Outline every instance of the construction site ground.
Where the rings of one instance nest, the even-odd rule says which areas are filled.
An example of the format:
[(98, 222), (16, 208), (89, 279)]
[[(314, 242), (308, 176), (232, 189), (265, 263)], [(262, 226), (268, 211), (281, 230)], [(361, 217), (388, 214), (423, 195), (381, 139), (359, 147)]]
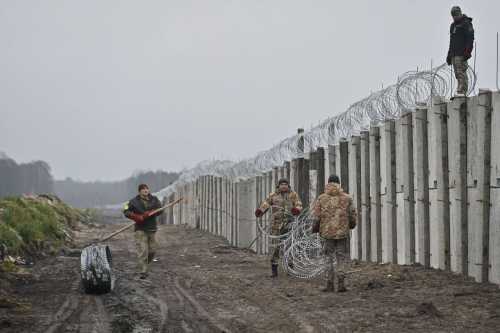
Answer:
[[(128, 231), (107, 242), (112, 252), (115, 281), (112, 293), (101, 295), (85, 295), (80, 285), (79, 256), (73, 253), (43, 259), (17, 273), (1, 279), (2, 286), (16, 301), (16, 305), (0, 303), (0, 332), (237, 332), (498, 332), (500, 325), (500, 292), (496, 285), (480, 284), (462, 276), (448, 272), (428, 269), (418, 266), (401, 266), (385, 264), (351, 263), (347, 280), (348, 291), (344, 293), (325, 293), (320, 290), (325, 284), (323, 278), (304, 280), (289, 277), (281, 271), (277, 279), (270, 278), (270, 266), (268, 258), (244, 249), (233, 248), (223, 239), (202, 231), (178, 225), (163, 225), (157, 233), (159, 261), (152, 264), (149, 278), (143, 281), (138, 278), (133, 231)], [(97, 228), (82, 227), (77, 235), (79, 247), (121, 227), (123, 223), (113, 223)]]

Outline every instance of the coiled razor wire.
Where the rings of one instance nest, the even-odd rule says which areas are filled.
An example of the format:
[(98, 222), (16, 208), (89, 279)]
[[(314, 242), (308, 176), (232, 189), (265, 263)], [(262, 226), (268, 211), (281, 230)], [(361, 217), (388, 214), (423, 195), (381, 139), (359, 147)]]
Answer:
[[(178, 188), (197, 179), (202, 176), (210, 175), (220, 177), (226, 177), (234, 181), (251, 178), (293, 159), (299, 157), (302, 153), (313, 151), (318, 147), (337, 144), (341, 140), (355, 135), (359, 135), (361, 131), (369, 130), (370, 126), (376, 126), (387, 120), (395, 119), (421, 105), (431, 105), (433, 96), (447, 96), (452, 94), (453, 70), (445, 64), (428, 70), (420, 71), (409, 71), (399, 76), (397, 83), (375, 92), (351, 105), (342, 113), (324, 120), (318, 125), (303, 133), (286, 138), (268, 150), (260, 152), (254, 157), (236, 162), (227, 160), (214, 160), (204, 161), (192, 168), (182, 172), (178, 180), (156, 194), (161, 197), (165, 197), (175, 193)], [(307, 214), (302, 214), (292, 224), (292, 229), (286, 234), (278, 237), (270, 235), (267, 229), (259, 224), (259, 230), (267, 237), (280, 239), (283, 247), (283, 266), (289, 274), (301, 278), (313, 278), (326, 270), (326, 262), (321, 253), (321, 242), (318, 235), (310, 233), (311, 219)], [(477, 78), (473, 69), (469, 66), (467, 73), (469, 83), (468, 96), (475, 90)], [(303, 140), (303, 148), (298, 143)]]
[[(425, 71), (409, 71), (399, 76), (397, 83), (375, 92), (349, 106), (347, 110), (342, 113), (324, 120), (318, 125), (303, 133), (286, 138), (268, 150), (260, 152), (256, 156), (236, 162), (227, 160), (215, 160), (203, 161), (193, 168), (183, 171), (179, 179), (173, 184), (157, 193), (161, 197), (167, 196), (174, 192), (177, 187), (195, 180), (200, 176), (209, 175), (229, 178), (235, 180), (253, 177), (300, 156), (303, 152), (309, 152), (314, 150), (318, 147), (336, 144), (343, 138), (348, 138), (379, 124), (386, 120), (399, 118), (402, 114), (410, 112), (420, 105), (430, 105), (433, 96), (448, 96), (451, 92), (454, 73), (448, 65), (444, 64), (429, 70)], [(476, 75), (470, 66), (467, 71), (469, 86), (468, 96), (474, 91), (476, 84)], [(304, 151), (298, 146), (299, 139), (304, 141)]]

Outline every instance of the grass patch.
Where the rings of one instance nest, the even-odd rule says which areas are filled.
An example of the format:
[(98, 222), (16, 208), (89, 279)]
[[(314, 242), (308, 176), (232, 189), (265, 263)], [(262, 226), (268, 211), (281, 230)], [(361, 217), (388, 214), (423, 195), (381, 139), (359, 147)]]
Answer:
[(78, 221), (82, 219), (84, 214), (78, 210), (70, 207), (59, 200), (46, 196), (33, 197), (35, 198), (14, 197), (6, 198), (0, 201), (0, 244), (4, 244), (7, 248), (9, 254), (18, 255), (27, 254), (36, 255), (37, 251), (49, 248), (53, 250), (60, 248), (66, 240), (68, 234), (67, 230), (75, 227)]

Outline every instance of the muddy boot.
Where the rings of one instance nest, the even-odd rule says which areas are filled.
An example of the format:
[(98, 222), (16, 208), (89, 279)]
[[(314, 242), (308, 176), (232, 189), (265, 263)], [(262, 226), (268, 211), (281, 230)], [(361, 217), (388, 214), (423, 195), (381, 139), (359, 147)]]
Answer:
[(324, 292), (332, 292), (336, 291), (334, 289), (334, 284), (333, 280), (328, 280), (327, 283), (326, 287), (321, 290)]
[(278, 276), (278, 264), (272, 263), (271, 265), (272, 273), (270, 277), (273, 278), (277, 278)]
[(348, 290), (345, 287), (345, 282), (344, 284), (345, 277), (343, 275), (339, 275), (341, 276), (338, 276), (338, 287), (337, 292), (345, 292)]

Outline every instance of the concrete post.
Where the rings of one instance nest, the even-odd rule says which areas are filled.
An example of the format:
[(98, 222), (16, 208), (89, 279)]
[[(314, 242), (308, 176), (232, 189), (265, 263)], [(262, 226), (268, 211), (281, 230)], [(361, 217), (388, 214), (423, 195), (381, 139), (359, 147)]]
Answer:
[(380, 163), (380, 131), (379, 127), (370, 127), (369, 151), (370, 159), (369, 163), (370, 169), (370, 202), (371, 206), (370, 210), (371, 230), (371, 261), (376, 262), (382, 262), (382, 240), (381, 217), (381, 205), (380, 188), (381, 184)]
[(209, 176), (209, 186), (210, 190), (209, 199), (209, 232), (213, 234), (215, 233), (216, 228), (216, 218), (215, 201), (216, 194), (215, 177), (213, 176)]
[(234, 217), (233, 221), (234, 241), (234, 246), (240, 246), (239, 237), (240, 230), (239, 229), (239, 224), (240, 215), (239, 208), (240, 198), (239, 194), (240, 190), (240, 183), (235, 181), (234, 186), (233, 203)]
[(278, 182), (280, 178), (279, 173), (279, 169), (278, 167), (274, 167), (272, 171), (272, 182), (275, 187), (279, 186), (278, 185)]
[(430, 267), (430, 244), (429, 213), (429, 164), (428, 141), (428, 131), (427, 110), (425, 106), (417, 108), (413, 118), (413, 135), (414, 171), (415, 199), (415, 253), (416, 261), (426, 267)]
[[(238, 247), (244, 248), (249, 246), (256, 236), (256, 223), (254, 215), (254, 210), (256, 206), (255, 180), (253, 177), (252, 179), (238, 182)], [(252, 250), (256, 251), (255, 241), (251, 247)]]
[[(272, 182), (272, 172), (268, 172), (267, 175), (266, 180), (267, 178), (266, 185), (266, 195), (265, 193), (266, 198), (273, 192), (275, 191), (275, 186)], [(270, 227), (272, 222), (272, 218), (270, 214), (266, 214), (265, 217), (265, 221), (267, 228), (267, 230), (270, 230)], [(267, 237), (266, 240), (266, 252), (269, 252), (270, 241)]]
[(318, 147), (316, 156), (317, 162), (316, 162), (318, 174), (317, 177), (317, 194), (318, 196), (324, 192), (325, 188), (325, 149), (322, 147)]
[(309, 154), (309, 202), (312, 204), (317, 197), (319, 192), (318, 185), (319, 187), (318, 180), (319, 177), (318, 172), (318, 159), (317, 155), (318, 155), (317, 151), (311, 151)]
[(468, 256), (468, 240), (467, 205), (468, 203), (466, 183), (467, 175), (467, 98), (455, 98), (448, 106), (448, 151), (450, 172), (449, 175), (450, 199), (450, 250), (451, 270), (468, 276), (468, 266), (467, 262)]
[(297, 159), (293, 159), (290, 164), (290, 184), (293, 190), (296, 191), (298, 187), (298, 174), (297, 170), (298, 166), (297, 163)]
[(360, 180), (361, 184), (360, 188), (361, 190), (360, 194), (361, 200), (361, 210), (360, 214), (363, 225), (361, 229), (361, 236), (362, 252), (361, 259), (364, 261), (371, 261), (371, 210), (370, 187), (370, 135), (368, 131), (362, 131), (360, 137)]
[(196, 180), (195, 187), (195, 199), (194, 197), (196, 207), (195, 226), (196, 230), (201, 228), (201, 208), (200, 210), (201, 202), (201, 194), (200, 189), (201, 191), (201, 184), (199, 176)]
[(399, 118), (396, 122), (396, 191), (397, 213), (397, 232), (398, 264), (413, 264), (415, 261), (415, 242), (414, 195), (413, 144), (412, 125), (412, 113), (406, 113)]
[(204, 230), (208, 232), (209, 231), (210, 217), (211, 210), (210, 209), (210, 176), (206, 175), (205, 178), (205, 223)]
[(309, 161), (303, 158), (299, 158), (296, 160), (297, 166), (297, 186), (296, 190), (299, 196), (303, 203), (304, 208), (309, 206)]
[(328, 145), (327, 149), (328, 149), (325, 156), (326, 157), (325, 162), (325, 185), (328, 181), (328, 179), (330, 175), (338, 175), (339, 177), (336, 165), (336, 149), (334, 145)]
[(490, 267), (489, 276), (489, 281), (500, 285), (500, 131), (496, 130), (500, 129), (500, 92), (495, 92), (492, 96), (492, 117), (491, 126), (494, 130), (492, 131), (491, 148), (491, 164), (490, 187), (490, 200), (491, 204), (490, 209), (490, 214), (489, 263)]
[(284, 178), (288, 179), (288, 180), (290, 183), (291, 186), (291, 163), (289, 161), (285, 161), (283, 166), (284, 170)]
[(349, 142), (345, 138), (341, 138), (338, 146), (336, 146), (337, 150), (336, 157), (336, 165), (338, 176), (340, 177), (341, 185), (344, 191), (348, 193), (350, 192), (349, 185)]
[(428, 142), (433, 144), (428, 145), (429, 167), (429, 199), (430, 203), (429, 216), (430, 242), (430, 264), (433, 268), (450, 270), (450, 208), (449, 185), (448, 135), (448, 128), (447, 124), (448, 118), (447, 109), (447, 105), (443, 97), (437, 96), (433, 98), (431, 109), (428, 113)]
[(227, 239), (227, 178), (223, 176), (221, 184), (221, 201), (222, 199), (221, 208), (221, 236), (222, 236)]
[(349, 185), (350, 193), (353, 199), (354, 204), (358, 213), (358, 223), (356, 228), (351, 231), (350, 248), (352, 259), (360, 259), (362, 254), (362, 246), (361, 242), (362, 236), (362, 229), (364, 228), (361, 211), (361, 172), (360, 149), (360, 136), (353, 136), (351, 139), (349, 149)]
[[(266, 199), (269, 194), (268, 189), (268, 178), (267, 173), (263, 173), (261, 177), (262, 181), (261, 180), (260, 198), (257, 203), (257, 207), (258, 206)], [(262, 247), (262, 253), (265, 254), (268, 252), (267, 235), (261, 233)], [(260, 222), (264, 229), (266, 230), (267, 223), (269, 214), (266, 214), (262, 217)]]
[(278, 168), (278, 178), (285, 178), (285, 170), (283, 166), (279, 167)]
[(467, 157), (468, 219), (467, 217), (468, 225), (468, 272), (477, 282), (487, 282), (489, 269), (489, 239), (490, 209), (491, 135), (492, 130), (491, 119), (492, 112), (491, 111), (492, 96), (491, 91), (485, 90), (480, 90), (478, 96), (472, 98), (468, 103), (467, 134), (468, 138), (467, 145)]
[(218, 230), (218, 235), (221, 236), (223, 235), (222, 229), (223, 225), (223, 181), (222, 177), (218, 177), (218, 210), (217, 208), (218, 214), (218, 225), (219, 223)]
[[(259, 204), (262, 200), (262, 191), (263, 181), (262, 176), (257, 176), (253, 179), (255, 179), (255, 207), (252, 208), (256, 209), (254, 208), (259, 205)], [(263, 244), (263, 239), (262, 234), (261, 236), (258, 228), (256, 228), (256, 237), (258, 237), (256, 241), (256, 246), (257, 250), (256, 250), (258, 254), (262, 254), (264, 245)]]
[(214, 232), (212, 232), (216, 235), (220, 235), (220, 177), (218, 177), (214, 176), (214, 208), (213, 206), (214, 212)]
[(397, 263), (397, 243), (396, 239), (397, 235), (396, 212), (396, 170), (395, 147), (395, 122), (392, 120), (388, 120), (381, 126), (380, 141), (380, 158), (381, 180), (381, 213), (382, 245), (382, 261), (388, 263)]

